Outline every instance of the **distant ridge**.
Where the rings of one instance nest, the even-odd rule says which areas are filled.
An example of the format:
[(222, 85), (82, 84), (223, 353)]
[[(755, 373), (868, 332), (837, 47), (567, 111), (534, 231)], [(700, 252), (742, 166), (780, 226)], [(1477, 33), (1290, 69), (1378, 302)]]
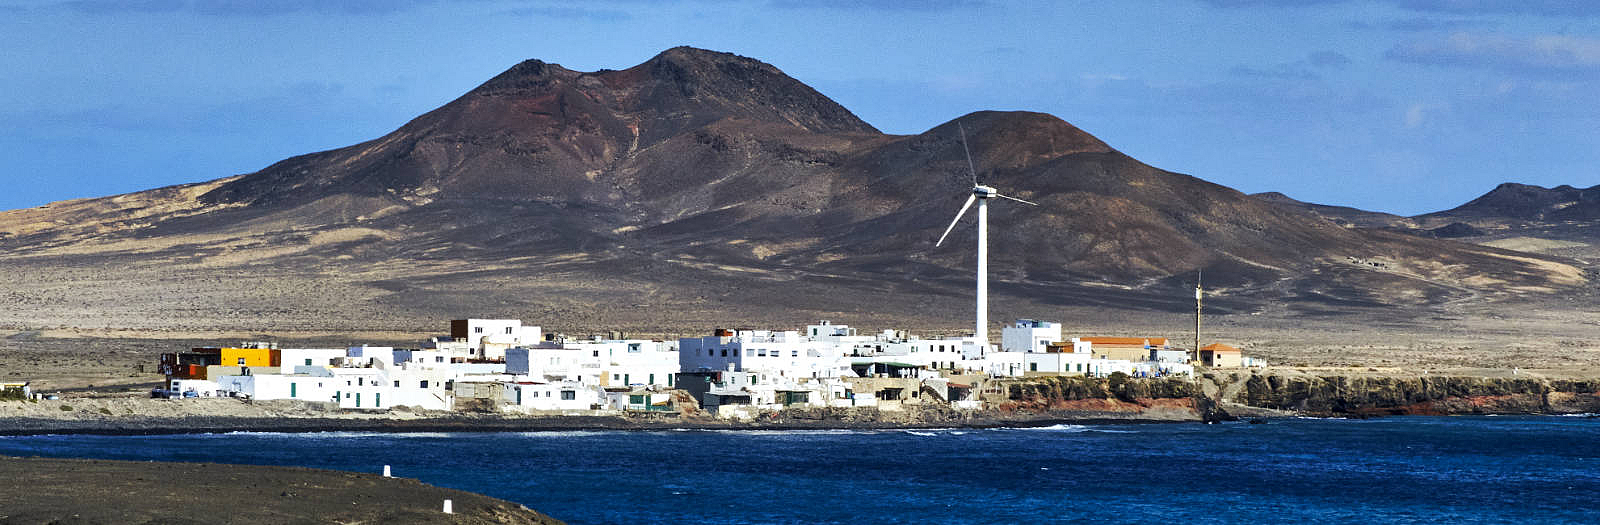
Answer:
[(1467, 203), (1452, 209), (1423, 215), (1419, 218), (1486, 218), (1497, 217), (1544, 221), (1573, 220), (1591, 220), (1600, 218), (1600, 185), (1582, 189), (1568, 185), (1546, 188), (1540, 186), (1514, 183), (1503, 183), (1487, 193)]
[(1409, 224), (1405, 217), (1381, 212), (1374, 212), (1351, 207), (1326, 205), (1310, 203), (1294, 199), (1280, 192), (1252, 193), (1252, 197), (1268, 202), (1303, 209), (1323, 218), (1345, 226), (1370, 228), (1403, 227)]

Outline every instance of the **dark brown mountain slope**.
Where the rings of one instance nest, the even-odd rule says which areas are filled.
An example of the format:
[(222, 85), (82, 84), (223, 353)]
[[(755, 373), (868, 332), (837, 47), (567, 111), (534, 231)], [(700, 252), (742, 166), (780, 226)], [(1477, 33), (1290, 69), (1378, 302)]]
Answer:
[(1564, 185), (1552, 188), (1512, 183), (1506, 183), (1469, 202), (1453, 209), (1416, 216), (1415, 221), (1434, 229), (1450, 227), (1467, 234), (1460, 237), (1481, 244), (1531, 252), (1575, 258), (1584, 261), (1600, 260), (1600, 185), (1584, 189)]
[[(503, 315), (649, 329), (805, 319), (837, 311), (881, 316), (905, 327), (936, 324), (969, 316), (974, 224), (970, 217), (943, 248), (931, 245), (972, 188), (955, 120), (911, 137), (884, 135), (807, 86), (756, 60), (690, 48), (675, 48), (628, 70), (584, 73), (537, 61), (527, 61), (374, 142), (284, 160), (257, 173), (197, 184), (0, 214), (0, 245), (17, 300), (0, 317), (18, 328), (86, 314), (111, 327), (158, 322), (169, 329), (240, 326), (271, 330), (384, 325), (411, 330), (450, 315)], [(1022, 112), (980, 112), (961, 117), (981, 180), (1041, 206), (991, 203), (992, 267), (998, 313), (1049, 316), (1051, 308), (1088, 305), (1185, 310), (1189, 276), (1203, 267), (1220, 311), (1260, 310), (1270, 304), (1321, 312), (1351, 306), (1438, 305), (1461, 299), (1563, 292), (1586, 284), (1583, 273), (1557, 260), (1464, 244), (1350, 229), (1201, 180), (1148, 167), (1052, 115)]]

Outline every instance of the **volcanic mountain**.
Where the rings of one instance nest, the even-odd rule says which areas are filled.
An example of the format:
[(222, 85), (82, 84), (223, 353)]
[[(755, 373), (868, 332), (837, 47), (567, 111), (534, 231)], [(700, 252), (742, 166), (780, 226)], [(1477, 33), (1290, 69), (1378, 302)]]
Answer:
[(546, 325), (664, 330), (740, 322), (797, 321), (840, 312), (917, 327), (969, 317), (974, 231), (969, 218), (940, 249), (932, 244), (973, 186), (958, 125), (965, 130), (978, 180), (1041, 206), (991, 205), (991, 261), (998, 315), (1082, 306), (1184, 310), (1194, 274), (1203, 270), (1208, 287), (1227, 296), (1212, 303), (1220, 311), (1261, 310), (1271, 303), (1309, 312), (1333, 308), (1435, 305), (1457, 299), (1562, 292), (1587, 283), (1584, 273), (1557, 259), (1379, 231), (1348, 229), (1304, 211), (1276, 205), (1203, 180), (1147, 166), (1055, 116), (1025, 112), (976, 112), (915, 135), (883, 134), (833, 101), (768, 64), (731, 54), (679, 47), (626, 70), (579, 72), (536, 60), (526, 61), (383, 137), (353, 146), (290, 158), (253, 173), (207, 182), (0, 214), (0, 243), (15, 304), (0, 321), (25, 328), (77, 316), (79, 325), (180, 330), (230, 326), (245, 330), (420, 329), (453, 315), (504, 315), (547, 320)]
[(1485, 194), (1467, 203), (1452, 209), (1420, 216), (1431, 219), (1448, 218), (1454, 220), (1488, 218), (1517, 219), (1537, 221), (1589, 220), (1600, 219), (1600, 185), (1584, 189), (1563, 185), (1553, 188), (1513, 183), (1504, 183)]

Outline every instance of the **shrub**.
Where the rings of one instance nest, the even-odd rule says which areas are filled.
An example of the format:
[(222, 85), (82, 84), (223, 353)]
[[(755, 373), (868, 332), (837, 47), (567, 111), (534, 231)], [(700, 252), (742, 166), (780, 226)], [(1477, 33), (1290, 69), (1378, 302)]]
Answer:
[(73, 410), (73, 407), (69, 405), (61, 405), (60, 410), (64, 412), (71, 411)]

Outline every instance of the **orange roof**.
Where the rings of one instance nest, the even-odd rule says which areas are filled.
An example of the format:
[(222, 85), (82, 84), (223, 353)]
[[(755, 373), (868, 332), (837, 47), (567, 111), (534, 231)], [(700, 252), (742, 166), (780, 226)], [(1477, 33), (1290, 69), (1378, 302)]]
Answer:
[(1202, 351), (1225, 352), (1241, 352), (1240, 349), (1220, 343), (1214, 343), (1209, 345), (1202, 347)]
[(1166, 338), (1113, 337), (1084, 337), (1079, 339), (1097, 345), (1112, 345), (1143, 346), (1147, 344), (1153, 346), (1164, 346), (1168, 343)]

